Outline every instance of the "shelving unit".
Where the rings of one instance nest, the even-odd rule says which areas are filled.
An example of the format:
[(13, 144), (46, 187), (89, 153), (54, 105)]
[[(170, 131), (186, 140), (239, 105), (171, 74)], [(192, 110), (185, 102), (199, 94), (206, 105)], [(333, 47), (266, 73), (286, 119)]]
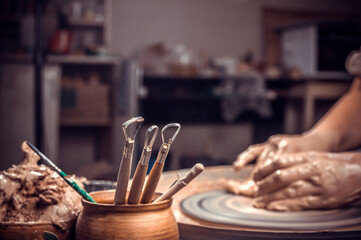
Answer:
[[(110, 38), (111, 0), (50, 0), (45, 2), (45, 35), (46, 43), (44, 47), (45, 59), (43, 79), (44, 105), (44, 153), (68, 173), (77, 173), (83, 166), (92, 165), (102, 159), (110, 165), (118, 163), (121, 154), (122, 134), (120, 127), (124, 117), (117, 112), (116, 92), (120, 79), (120, 71), (121, 59), (117, 56), (109, 54)], [(1, 68), (9, 70), (3, 72), (5, 79), (13, 79), (12, 83), (20, 83), (24, 78), (26, 89), (32, 93), (32, 89), (34, 80), (32, 56), (35, 12), (35, 0), (23, 0), (17, 1), (5, 0), (0, 2), (0, 27), (2, 31), (0, 52)], [(24, 104), (28, 110), (20, 114), (17, 106), (11, 106), (0, 109), (6, 126), (15, 126), (6, 131), (17, 134), (9, 145), (13, 146), (7, 156), (14, 156), (5, 163), (9, 165), (19, 163), (21, 153), (18, 139), (25, 139), (33, 142), (35, 134), (34, 129), (34, 96), (24, 94), (24, 90), (20, 85), (13, 89), (1, 83), (2, 91), (12, 90), (14, 94), (22, 94)], [(71, 38), (69, 52), (57, 53), (51, 52), (52, 40), (58, 30), (65, 30), (70, 32)], [(19, 120), (15, 123), (9, 118), (18, 113), (21, 119), (27, 119), (26, 124)], [(11, 95), (3, 95), (5, 101), (12, 102)], [(78, 15), (74, 15), (74, 4), (78, 4)], [(16, 128), (23, 127), (20, 133)], [(8, 136), (1, 135), (2, 140)], [(11, 72), (14, 68), (18, 72)], [(24, 73), (20, 69), (24, 69)]]
[[(61, 103), (59, 126), (59, 157), (60, 161), (59, 166), (70, 173), (84, 172), (84, 168), (96, 165), (99, 160), (106, 162), (110, 165), (118, 163), (119, 153), (117, 148), (119, 144), (117, 135), (121, 134), (118, 130), (119, 120), (116, 111), (116, 105), (115, 90), (119, 80), (121, 59), (117, 56), (101, 53), (87, 52), (94, 45), (104, 49), (110, 45), (110, 37), (109, 33), (111, 0), (95, 0), (95, 4), (101, 4), (102, 16), (100, 20), (95, 17), (91, 18), (83, 15), (77, 17), (66, 15), (69, 30), (74, 38), (70, 54), (62, 55), (51, 54), (47, 56), (47, 62), (61, 66), (62, 75), (60, 95)], [(90, 1), (77, 1), (85, 5)]]
[[(112, 122), (113, 104), (112, 89), (114, 89), (114, 81), (117, 77), (117, 71), (119, 70), (120, 58), (113, 56), (96, 56), (74, 55), (60, 56), (62, 55), (49, 55), (47, 59), (49, 63), (57, 64), (61, 65), (63, 78), (61, 94), (62, 106), (60, 120), (60, 127), (107, 127), (111, 126)], [(89, 75), (95, 75), (97, 81), (94, 83), (89, 83)], [(64, 84), (64, 79), (68, 80)], [(81, 82), (79, 84), (79, 78)]]
[(148, 92), (147, 96), (141, 99), (141, 112), (148, 121), (160, 122), (179, 121), (186, 123), (217, 123), (222, 122), (220, 112), (220, 98), (213, 93), (215, 87), (219, 86), (221, 82), (221, 78), (215, 78), (179, 77), (165, 76), (167, 77), (157, 76), (144, 76), (143, 83)]
[(67, 56), (59, 55), (49, 55), (48, 54), (47, 59), (49, 63), (66, 64), (72, 64), (93, 65), (102, 65), (117, 64), (121, 63), (119, 57), (107, 56), (95, 56), (75, 55), (65, 55)]
[(72, 18), (68, 18), (68, 22), (70, 26), (75, 27), (104, 27), (104, 20), (90, 20), (84, 19)]
[[(79, 126), (106, 126), (110, 124), (112, 117), (113, 100), (111, 96), (114, 85), (114, 80), (119, 64), (103, 64), (99, 65), (95, 63), (75, 63), (71, 64), (65, 63), (62, 65), (63, 81), (61, 89), (62, 108), (61, 111), (61, 125), (66, 126), (70, 126), (74, 125)], [(92, 79), (94, 79), (95, 83), (91, 83)]]

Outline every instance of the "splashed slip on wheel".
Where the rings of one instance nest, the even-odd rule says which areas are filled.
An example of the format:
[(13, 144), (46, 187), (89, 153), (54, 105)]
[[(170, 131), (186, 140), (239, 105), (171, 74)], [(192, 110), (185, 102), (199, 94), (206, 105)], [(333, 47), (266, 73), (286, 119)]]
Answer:
[(270, 211), (263, 209), (259, 209), (252, 207), (252, 199), (246, 197), (238, 196), (220, 190), (197, 194), (184, 199), (181, 203), (181, 210), (186, 214), (205, 221), (209, 221), (214, 223), (231, 225), (245, 227), (282, 230), (318, 230), (335, 229), (355, 226), (361, 223), (361, 208), (350, 208), (334, 210), (307, 211), (291, 212), (280, 212)]

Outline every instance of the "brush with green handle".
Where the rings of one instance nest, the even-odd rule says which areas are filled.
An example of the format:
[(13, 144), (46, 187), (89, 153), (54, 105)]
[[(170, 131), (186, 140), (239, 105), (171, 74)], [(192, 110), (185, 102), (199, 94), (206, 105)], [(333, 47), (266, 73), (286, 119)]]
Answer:
[(75, 181), (74, 181), (65, 173), (58, 167), (49, 159), (33, 145), (26, 141), (26, 144), (42, 159), (45, 164), (45, 165), (49, 166), (52, 170), (58, 173), (64, 180), (66, 182), (77, 192), (86, 200), (95, 203), (95, 200), (83, 189), (78, 186)]

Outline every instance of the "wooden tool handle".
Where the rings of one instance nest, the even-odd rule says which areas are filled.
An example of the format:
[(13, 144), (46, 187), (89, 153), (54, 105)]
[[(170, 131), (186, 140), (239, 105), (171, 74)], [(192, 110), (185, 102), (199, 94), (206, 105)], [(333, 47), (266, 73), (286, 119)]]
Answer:
[(118, 173), (118, 177), (115, 195), (114, 202), (116, 204), (125, 204), (126, 202), (126, 196), (129, 178), (130, 174), (131, 158), (126, 157), (122, 159), (121, 166)]
[(127, 203), (130, 204), (138, 204), (142, 191), (146, 175), (147, 171), (148, 165), (143, 165), (139, 162), (134, 175), (132, 182)]
[(132, 158), (134, 147), (134, 141), (129, 141), (127, 140), (124, 147), (123, 155), (118, 174), (117, 183), (114, 200), (114, 203), (118, 205), (119, 204), (125, 204), (126, 202), (126, 196), (130, 175), (130, 171)]
[(159, 181), (161, 176), (164, 165), (164, 163), (160, 163), (156, 161), (154, 164), (150, 173), (145, 187), (140, 201), (142, 203), (150, 203)]
[(189, 183), (201, 173), (203, 172), (204, 168), (203, 164), (197, 163), (197, 164), (193, 166), (191, 170), (183, 177), (178, 180), (169, 190), (164, 193), (153, 202), (154, 203), (162, 201), (170, 198), (176, 194), (179, 191)]

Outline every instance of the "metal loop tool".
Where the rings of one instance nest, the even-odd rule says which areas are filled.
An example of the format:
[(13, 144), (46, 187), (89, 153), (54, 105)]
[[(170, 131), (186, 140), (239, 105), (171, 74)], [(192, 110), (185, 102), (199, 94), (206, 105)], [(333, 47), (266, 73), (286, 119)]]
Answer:
[[(139, 116), (131, 119), (123, 123), (122, 126), (123, 131), (126, 140), (123, 153), (122, 159), (119, 170), (118, 174), (117, 183), (114, 199), (115, 204), (126, 204), (126, 196), (129, 178), (130, 178), (130, 172), (132, 157), (134, 149), (135, 138), (144, 120), (145, 119)], [(130, 126), (134, 126), (133, 130), (130, 135), (128, 133)]]
[[(145, 119), (139, 116), (131, 119), (130, 119), (122, 124), (122, 129), (126, 140), (123, 156), (125, 155), (130, 158), (133, 153), (134, 148), (134, 144), (135, 138), (144, 120)], [(132, 126), (132, 129), (129, 128)]]
[[(122, 129), (126, 139), (133, 140), (134, 140), (140, 128), (142, 123), (144, 122), (144, 118), (139, 116), (138, 117), (134, 117), (130, 119), (122, 124)], [(136, 124), (131, 135), (128, 135), (127, 128), (134, 124)]]
[(169, 146), (172, 143), (178, 134), (181, 128), (181, 125), (177, 123), (170, 123), (163, 127), (162, 131), (161, 132), (161, 136), (163, 144), (165, 143), (164, 136), (164, 131), (170, 128), (177, 128), (175, 132), (171, 138), (170, 137), (167, 143)]
[[(142, 165), (148, 165), (152, 149), (154, 143), (158, 133), (159, 129), (156, 125), (152, 125), (154, 126), (149, 127), (147, 131), (146, 132), (143, 150), (141, 157), (140, 162)], [(153, 135), (151, 137), (151, 135), (153, 131)], [(150, 138), (150, 142), (149, 140)]]
[[(140, 202), (143, 203), (149, 203), (152, 201), (153, 195), (155, 191), (161, 176), (166, 158), (169, 152), (170, 148), (171, 145), (178, 134), (181, 128), (181, 125), (177, 123), (170, 123), (163, 127), (161, 134), (162, 140), (162, 144), (159, 150), (157, 158), (154, 164), (150, 173), (143, 192)], [(165, 131), (171, 128), (176, 128), (176, 132), (171, 136), (167, 142), (165, 141), (164, 134)]]
[[(163, 127), (162, 131), (161, 132), (162, 144), (160, 148), (158, 156), (156, 162), (160, 163), (164, 163), (168, 154), (169, 150), (170, 150), (170, 146), (178, 134), (181, 128), (181, 125), (177, 123), (170, 123)], [(169, 129), (171, 128), (176, 128), (176, 130), (174, 134), (171, 136), (167, 142), (165, 141), (164, 134), (165, 130)]]
[[(143, 149), (142, 154), (138, 163), (132, 182), (127, 203), (130, 204), (138, 204), (144, 183), (148, 167), (149, 161), (152, 151), (152, 147), (157, 136), (159, 129), (156, 125), (152, 125), (154, 126), (149, 127), (145, 135), (145, 140)], [(152, 132), (154, 134), (151, 136)]]

